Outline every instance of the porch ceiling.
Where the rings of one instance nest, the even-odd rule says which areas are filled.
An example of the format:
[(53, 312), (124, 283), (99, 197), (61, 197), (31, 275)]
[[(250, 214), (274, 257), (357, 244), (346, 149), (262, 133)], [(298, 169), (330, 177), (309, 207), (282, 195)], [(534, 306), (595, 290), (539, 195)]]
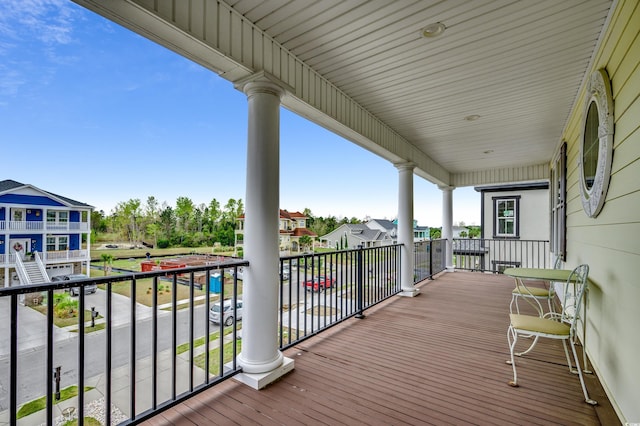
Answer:
[[(580, 89), (611, 6), (611, 0), (523, 1), (499, 0), (449, 1), (325, 0), (226, 0), (226, 4), (205, 0), (155, 2), (150, 0), (121, 1), (75, 0), (79, 3), (207, 66), (232, 82), (264, 69), (292, 85), (292, 96), (284, 101), (285, 106), (333, 130), (393, 162), (407, 160), (417, 163), (416, 173), (436, 183), (462, 186), (511, 180), (529, 180), (546, 176), (547, 168)], [(421, 29), (436, 21), (446, 24), (445, 32), (437, 38), (422, 38)], [(386, 133), (393, 135), (393, 143), (383, 142)], [(489, 172), (496, 169), (512, 171), (508, 174)], [(479, 115), (474, 122), (464, 118)]]

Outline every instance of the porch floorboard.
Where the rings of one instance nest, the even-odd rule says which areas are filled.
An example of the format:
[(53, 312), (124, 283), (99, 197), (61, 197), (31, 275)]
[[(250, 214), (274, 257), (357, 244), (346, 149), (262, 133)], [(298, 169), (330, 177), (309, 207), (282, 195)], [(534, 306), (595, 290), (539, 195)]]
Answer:
[(420, 284), (421, 294), (413, 298), (396, 297), (367, 311), (365, 319), (353, 319), (285, 351), (285, 355), (295, 360), (295, 370), (259, 392), (232, 380), (199, 394), (143, 423), (151, 425), (216, 425), (241, 424), (280, 425), (299, 424), (360, 425), (383, 424), (456, 424), (599, 425), (598, 409), (611, 417), (610, 405), (592, 374), (587, 376), (588, 387), (601, 404), (597, 409), (584, 402), (578, 377), (569, 373), (561, 342), (540, 341), (529, 357), (518, 359), (519, 388), (511, 388), (507, 383), (512, 377), (511, 366), (505, 363), (509, 355), (507, 343), (508, 312), (513, 280), (507, 276), (468, 272), (442, 273), (437, 279)]

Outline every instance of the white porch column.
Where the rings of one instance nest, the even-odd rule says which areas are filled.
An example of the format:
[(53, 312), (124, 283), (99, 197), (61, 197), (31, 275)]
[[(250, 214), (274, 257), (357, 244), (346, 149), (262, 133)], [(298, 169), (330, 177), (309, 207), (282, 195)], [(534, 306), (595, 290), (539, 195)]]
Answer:
[(401, 253), (401, 286), (402, 290), (400, 296), (412, 297), (418, 294), (419, 290), (414, 287), (414, 251), (413, 224), (413, 172), (415, 165), (409, 162), (393, 164), (399, 170), (398, 215), (398, 243), (402, 244)]
[(447, 272), (454, 272), (455, 269), (453, 265), (453, 234), (452, 225), (453, 221), (452, 214), (453, 207), (452, 196), (453, 190), (456, 188), (449, 186), (438, 186), (439, 189), (443, 191), (443, 205), (442, 224), (442, 238), (447, 240), (446, 244), (445, 259), (445, 263)]
[(243, 271), (243, 308), (242, 349), (237, 360), (243, 371), (236, 379), (254, 388), (260, 389), (292, 369), (293, 361), (284, 358), (277, 345), (279, 265), (278, 229), (279, 213), (279, 115), (280, 99), (285, 90), (263, 74), (259, 74), (235, 86), (246, 93), (248, 100), (248, 131), (244, 241), (244, 259), (249, 261), (250, 266)]

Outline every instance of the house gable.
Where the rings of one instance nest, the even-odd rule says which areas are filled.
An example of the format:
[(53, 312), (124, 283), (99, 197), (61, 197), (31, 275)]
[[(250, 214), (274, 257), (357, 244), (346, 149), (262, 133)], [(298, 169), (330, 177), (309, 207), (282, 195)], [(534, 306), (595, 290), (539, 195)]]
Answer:
[(59, 207), (75, 207), (89, 209), (94, 209), (90, 205), (40, 189), (31, 185), (25, 184), (11, 180), (0, 181), (0, 204), (7, 204), (32, 205), (37, 205)]

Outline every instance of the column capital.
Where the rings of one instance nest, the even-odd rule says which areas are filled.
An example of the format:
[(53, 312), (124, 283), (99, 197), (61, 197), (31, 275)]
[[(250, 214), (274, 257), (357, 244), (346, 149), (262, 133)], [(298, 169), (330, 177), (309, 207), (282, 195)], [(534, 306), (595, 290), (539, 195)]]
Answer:
[(443, 191), (451, 191), (457, 188), (455, 186), (443, 185), (438, 185), (438, 189), (442, 190)]
[(408, 161), (401, 161), (403, 162), (399, 162), (393, 163), (394, 167), (396, 167), (399, 171), (408, 170), (413, 171), (416, 167), (415, 163)]
[(248, 96), (258, 93), (268, 93), (277, 96), (281, 99), (287, 91), (292, 92), (293, 88), (265, 71), (259, 71), (259, 72), (251, 75), (243, 79), (234, 82), (234, 87), (239, 90), (244, 92)]

